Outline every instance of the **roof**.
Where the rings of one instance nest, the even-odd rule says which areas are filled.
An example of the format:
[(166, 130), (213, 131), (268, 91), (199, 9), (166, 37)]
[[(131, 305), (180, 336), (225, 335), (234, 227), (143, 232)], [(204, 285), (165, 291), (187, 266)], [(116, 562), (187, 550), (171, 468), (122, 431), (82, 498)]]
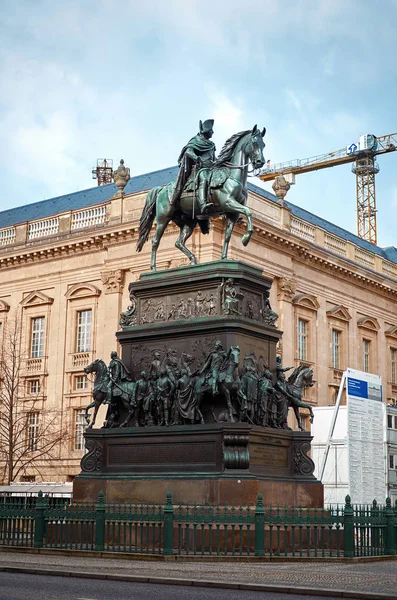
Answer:
[[(0, 212), (0, 229), (24, 222), (49, 217), (64, 212), (86, 208), (109, 201), (117, 191), (116, 185), (112, 183), (38, 202)], [(360, 238), (356, 235), (306, 210), (286, 201), (286, 205), (294, 216), (323, 229), (329, 233), (346, 240), (365, 250), (378, 255), (392, 262), (397, 263), (397, 250), (394, 246), (382, 248)], [(178, 166), (168, 168), (132, 177), (128, 182), (124, 190), (126, 194), (138, 193), (160, 185), (164, 185), (176, 178), (178, 171)], [(247, 189), (273, 202), (278, 203), (277, 197), (264, 189), (249, 182)]]

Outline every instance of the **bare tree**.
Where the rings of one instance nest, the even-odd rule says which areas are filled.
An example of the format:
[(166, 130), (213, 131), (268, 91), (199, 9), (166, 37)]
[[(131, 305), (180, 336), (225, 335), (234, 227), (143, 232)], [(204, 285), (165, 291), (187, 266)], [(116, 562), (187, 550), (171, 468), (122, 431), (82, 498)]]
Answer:
[(59, 457), (60, 448), (70, 436), (62, 430), (60, 411), (46, 410), (44, 397), (40, 390), (40, 385), (32, 392), (26, 389), (25, 364), (25, 358), (26, 352), (23, 352), (21, 329), (22, 325), (20, 312), (15, 312), (13, 316), (8, 317), (0, 344), (0, 480), (8, 484), (27, 474), (41, 475), (44, 467), (48, 467), (48, 463)]

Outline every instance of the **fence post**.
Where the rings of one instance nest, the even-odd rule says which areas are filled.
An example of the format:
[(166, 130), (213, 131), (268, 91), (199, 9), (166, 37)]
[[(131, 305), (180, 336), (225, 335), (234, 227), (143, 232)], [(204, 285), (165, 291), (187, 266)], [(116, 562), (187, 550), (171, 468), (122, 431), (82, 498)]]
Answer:
[(351, 505), (351, 499), (349, 495), (345, 496), (344, 519), (344, 557), (354, 557), (354, 511)]
[(99, 493), (96, 507), (95, 520), (96, 525), (95, 528), (95, 551), (104, 551), (105, 524), (105, 508), (104, 492), (101, 490)]
[(163, 545), (163, 555), (173, 555), (173, 531), (174, 509), (172, 501), (172, 495), (169, 490), (166, 495), (166, 502), (164, 508), (164, 522)]
[(395, 536), (394, 517), (394, 513), (393, 509), (391, 505), (391, 501), (390, 497), (386, 497), (386, 506), (384, 512), (386, 519), (386, 524), (385, 547), (385, 555), (396, 555), (396, 541)]
[(264, 556), (264, 531), (265, 511), (263, 503), (263, 495), (260, 493), (257, 498), (257, 503), (255, 509), (255, 556)]
[(34, 541), (34, 548), (42, 548), (45, 529), (45, 517), (44, 513), (47, 505), (41, 489), (38, 493), (38, 497), (36, 502), (35, 511), (35, 518)]

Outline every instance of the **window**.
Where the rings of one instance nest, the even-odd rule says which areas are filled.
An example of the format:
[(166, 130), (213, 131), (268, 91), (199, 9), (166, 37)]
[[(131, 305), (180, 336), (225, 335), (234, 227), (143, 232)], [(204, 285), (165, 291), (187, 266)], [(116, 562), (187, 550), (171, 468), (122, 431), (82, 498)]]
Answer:
[(33, 475), (24, 475), (22, 476), (21, 477), (21, 482), (34, 482), (36, 481), (36, 477)]
[(332, 338), (331, 342), (332, 346), (332, 367), (339, 370), (340, 368), (340, 353), (341, 345), (340, 347), (341, 336), (341, 332), (337, 330), (333, 329), (332, 330)]
[(31, 326), (31, 353), (30, 351), (31, 358), (39, 358), (44, 356), (45, 325), (45, 317), (38, 317), (32, 319)]
[(397, 383), (396, 368), (397, 350), (393, 348), (390, 348), (390, 380), (392, 384), (396, 384)]
[(389, 455), (389, 467), (390, 469), (394, 469), (395, 466), (394, 455)]
[(39, 379), (35, 379), (33, 380), (28, 380), (28, 393), (31, 394), (36, 394), (40, 393), (41, 389), (40, 381)]
[(389, 428), (393, 428), (393, 419), (392, 415), (387, 415), (387, 427)]
[(76, 348), (76, 352), (89, 352), (91, 349), (91, 335), (92, 315), (92, 311), (90, 308), (89, 310), (77, 311), (77, 333)]
[(308, 329), (308, 322), (304, 320), (299, 318), (297, 327), (298, 329), (298, 360), (306, 361), (308, 352), (307, 351)]
[(85, 446), (84, 445), (84, 432), (86, 428), (87, 424), (85, 418), (85, 409), (80, 409), (75, 411), (75, 431), (74, 450), (83, 450)]
[(370, 368), (370, 350), (371, 344), (370, 340), (364, 339), (363, 338), (362, 345), (362, 367), (364, 372), (369, 372)]
[(394, 416), (394, 429), (396, 429), (397, 431), (397, 416)]
[(27, 443), (27, 447), (29, 451), (34, 451), (38, 449), (38, 444), (39, 422), (39, 412), (32, 412), (28, 414), (28, 420)]
[(88, 380), (86, 376), (84, 375), (79, 375), (75, 377), (75, 387), (74, 385), (75, 390), (83, 390), (88, 389)]

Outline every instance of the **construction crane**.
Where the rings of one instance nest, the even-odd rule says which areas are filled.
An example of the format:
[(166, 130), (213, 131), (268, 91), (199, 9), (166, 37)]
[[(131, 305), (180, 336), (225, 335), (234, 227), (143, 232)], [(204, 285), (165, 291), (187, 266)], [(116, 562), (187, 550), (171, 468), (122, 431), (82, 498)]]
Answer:
[(281, 175), (291, 174), (295, 175), (353, 162), (352, 171), (356, 176), (357, 222), (358, 236), (372, 243), (377, 244), (375, 175), (379, 172), (379, 167), (375, 157), (379, 155), (388, 153), (397, 150), (397, 133), (380, 136), (369, 134), (360, 136), (360, 141), (337, 151), (304, 159), (300, 159), (272, 165), (268, 164), (261, 172), (259, 176), (262, 181), (270, 181)]

